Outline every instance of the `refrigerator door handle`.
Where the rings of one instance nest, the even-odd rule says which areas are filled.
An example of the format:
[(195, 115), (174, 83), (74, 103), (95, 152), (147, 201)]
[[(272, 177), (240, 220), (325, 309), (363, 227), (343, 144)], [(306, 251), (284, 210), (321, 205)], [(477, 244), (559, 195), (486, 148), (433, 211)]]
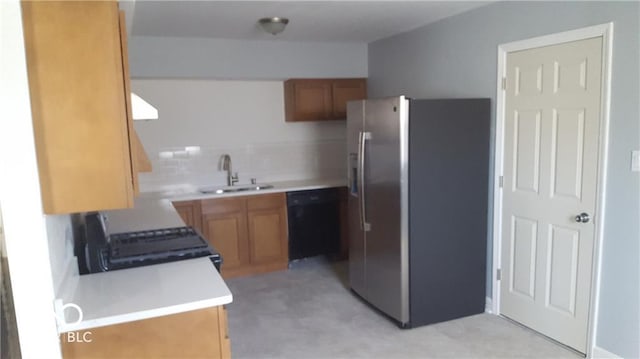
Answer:
[(360, 219), (361, 227), (363, 231), (370, 231), (371, 227), (370, 223), (367, 222), (366, 215), (366, 202), (365, 175), (365, 170), (364, 172), (365, 165), (366, 141), (371, 138), (371, 132), (359, 132), (359, 167), (358, 171), (359, 177), (359, 185), (360, 215)]
[(363, 225), (364, 221), (363, 216), (363, 207), (362, 202), (363, 190), (362, 186), (363, 178), (362, 172), (363, 154), (362, 150), (363, 144), (363, 132), (358, 132), (358, 141), (357, 164), (357, 177), (356, 182), (357, 180), (358, 202), (359, 206), (358, 211), (359, 216), (360, 228), (363, 229)]
[(349, 190), (349, 194), (354, 197), (358, 197), (358, 189), (360, 184), (358, 179), (359, 163), (358, 165), (359, 152), (357, 153), (349, 153), (347, 161), (348, 165), (347, 177)]

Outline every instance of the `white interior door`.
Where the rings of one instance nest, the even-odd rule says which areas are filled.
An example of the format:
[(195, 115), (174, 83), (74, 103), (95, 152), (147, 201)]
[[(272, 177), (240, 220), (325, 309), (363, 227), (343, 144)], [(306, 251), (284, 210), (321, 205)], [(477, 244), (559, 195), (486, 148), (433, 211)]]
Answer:
[[(503, 207), (502, 218), (500, 313), (581, 352), (586, 352), (594, 242), (594, 220), (596, 198), (602, 71), (602, 37), (507, 53), (506, 70)], [(581, 213), (585, 213), (592, 218), (576, 220)]]

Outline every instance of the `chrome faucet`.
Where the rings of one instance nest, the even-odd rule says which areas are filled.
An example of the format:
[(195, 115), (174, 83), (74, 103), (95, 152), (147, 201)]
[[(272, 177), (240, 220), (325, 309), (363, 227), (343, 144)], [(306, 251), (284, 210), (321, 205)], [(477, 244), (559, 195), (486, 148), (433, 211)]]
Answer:
[(228, 186), (232, 186), (239, 181), (237, 172), (234, 174), (232, 174), (232, 170), (231, 159), (230, 155), (226, 154), (224, 154), (221, 158), (221, 166), (223, 171), (227, 171), (227, 184)]

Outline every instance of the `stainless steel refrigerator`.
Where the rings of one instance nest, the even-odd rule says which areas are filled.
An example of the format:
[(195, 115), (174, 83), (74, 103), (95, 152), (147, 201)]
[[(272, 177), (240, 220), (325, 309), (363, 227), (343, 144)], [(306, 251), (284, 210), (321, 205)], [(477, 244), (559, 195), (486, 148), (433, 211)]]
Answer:
[(490, 99), (414, 100), (401, 96), (388, 98), (348, 102), (347, 111), (349, 247), (349, 272), (351, 289), (366, 301), (404, 327), (414, 327), (484, 312), (485, 303), (490, 121)]

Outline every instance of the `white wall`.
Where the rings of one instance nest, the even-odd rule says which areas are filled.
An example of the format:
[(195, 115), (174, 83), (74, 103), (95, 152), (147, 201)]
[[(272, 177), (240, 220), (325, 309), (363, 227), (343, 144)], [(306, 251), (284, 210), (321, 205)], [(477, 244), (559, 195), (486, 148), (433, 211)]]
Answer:
[(129, 40), (129, 58), (132, 78), (206, 78), (243, 80), (269, 79), (267, 80), (301, 77), (367, 77), (367, 45), (346, 43), (309, 43), (277, 41), (258, 41), (194, 38), (150, 37), (133, 36)]
[(49, 215), (45, 216), (46, 227), (49, 249), (49, 258), (50, 262), (52, 279), (54, 286), (54, 290), (57, 298), (61, 297), (58, 292), (63, 281), (70, 276), (78, 273), (77, 259), (74, 255), (74, 242), (71, 215), (64, 215)]
[[(136, 128), (152, 159), (154, 172), (140, 175), (142, 191), (150, 191), (182, 184), (207, 185), (225, 183), (224, 174), (216, 169), (220, 155), (228, 152), (232, 157), (234, 170), (239, 172), (241, 182), (248, 183), (253, 176), (261, 182), (328, 177), (343, 177), (345, 170), (344, 158), (346, 151), (344, 122), (285, 124), (282, 80), (292, 78), (367, 77), (367, 45), (346, 43), (309, 43), (278, 41), (255, 41), (205, 38), (183, 38), (132, 36), (129, 40), (129, 56), (133, 90), (159, 108), (161, 118), (157, 121), (136, 123)], [(202, 152), (196, 156), (187, 156), (183, 151), (185, 146), (201, 146)], [(160, 159), (159, 152), (176, 152), (176, 158)]]
[[(373, 96), (387, 96), (401, 94), (419, 98), (466, 97), (487, 97), (495, 100), (497, 69), (497, 48), (499, 44), (614, 21), (610, 132), (604, 234), (600, 300), (597, 333), (597, 345), (624, 358), (640, 358), (640, 175), (630, 170), (631, 151), (640, 148), (640, 109), (637, 102), (640, 97), (640, 7), (638, 2), (616, 2), (604, 1), (582, 2), (565, 1), (543, 2), (508, 1), (485, 6), (400, 35), (372, 43), (369, 47), (369, 94)], [(491, 268), (491, 237), (490, 233), (488, 267)], [(488, 294), (491, 295), (491, 275), (488, 271)]]
[(10, 358), (16, 358), (20, 357), (20, 346), (18, 338), (18, 331), (16, 322), (15, 311), (13, 300), (13, 292), (11, 288), (11, 282), (6, 253), (6, 249), (2, 219), (2, 215), (0, 210), (0, 305), (2, 313), (0, 320), (0, 352), (0, 356)]
[(54, 291), (45, 218), (42, 211), (30, 106), (23, 37), (20, 4), (19, 0), (6, 0), (0, 2), (0, 174), (0, 203), (3, 215), (5, 244), (11, 279), (16, 319), (19, 335), (21, 353), (23, 358), (60, 358), (59, 344), (53, 307)]
[[(317, 178), (339, 178), (345, 175), (346, 133), (345, 121), (290, 123), (284, 122), (284, 93), (282, 81), (227, 81), (205, 80), (146, 80), (138, 79), (132, 81), (132, 89), (159, 109), (160, 119), (152, 121), (136, 121), (135, 126), (154, 166), (153, 172), (140, 175), (141, 190), (146, 191), (166, 189), (180, 184), (203, 185), (224, 185), (226, 180), (225, 173), (218, 170), (219, 157), (226, 152), (232, 156), (233, 170), (239, 172), (241, 183), (249, 183), (251, 177), (261, 182)], [(191, 155), (184, 152), (186, 146), (201, 146), (200, 154)], [(160, 152), (174, 152), (174, 158), (160, 158)]]

